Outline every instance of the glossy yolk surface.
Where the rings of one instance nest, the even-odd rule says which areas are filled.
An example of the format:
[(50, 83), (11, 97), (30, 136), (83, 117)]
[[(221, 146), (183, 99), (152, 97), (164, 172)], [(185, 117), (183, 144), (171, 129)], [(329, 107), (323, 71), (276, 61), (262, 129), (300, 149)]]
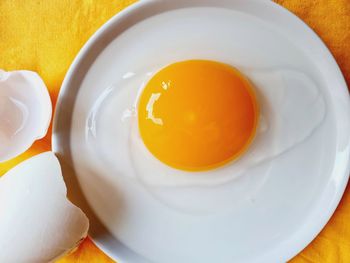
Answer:
[(204, 60), (190, 60), (172, 64), (164, 68), (154, 75), (145, 87), (140, 96), (138, 108), (138, 117), (139, 131), (145, 145), (154, 156), (164, 163), (174, 168), (191, 171), (198, 171), (211, 169), (222, 165), (229, 161), (237, 158), (244, 152), (251, 142), (255, 134), (258, 116), (258, 109), (253, 89), (249, 82), (244, 78), (238, 70), (226, 64)]

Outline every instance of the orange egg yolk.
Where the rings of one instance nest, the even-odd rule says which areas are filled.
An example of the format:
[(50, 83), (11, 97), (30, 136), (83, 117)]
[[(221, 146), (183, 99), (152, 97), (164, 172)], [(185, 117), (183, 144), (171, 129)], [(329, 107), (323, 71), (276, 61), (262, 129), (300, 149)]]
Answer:
[(138, 113), (138, 121), (139, 131), (145, 145), (152, 154), (162, 162), (174, 168), (189, 171), (202, 171), (218, 167), (242, 155), (254, 138), (258, 117), (258, 108), (253, 88), (243, 75), (236, 69), (226, 64), (204, 60), (190, 60), (172, 64), (162, 69), (153, 76), (144, 88), (139, 98)]

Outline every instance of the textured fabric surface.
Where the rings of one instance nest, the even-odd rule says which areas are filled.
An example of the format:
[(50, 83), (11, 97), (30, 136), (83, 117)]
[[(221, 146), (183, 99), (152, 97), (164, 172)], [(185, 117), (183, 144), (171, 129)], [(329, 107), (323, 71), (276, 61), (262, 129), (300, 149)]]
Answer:
[[(55, 104), (59, 89), (65, 74), (70, 64), (81, 47), (96, 29), (116, 13), (135, 0), (4, 0), (0, 0), (0, 68), (7, 70), (25, 69), (37, 71), (43, 78), (49, 88), (53, 105)], [(349, 86), (350, 83), (350, 0), (277, 0), (275, 1), (289, 9), (302, 19), (319, 34), (334, 55), (343, 72)], [(302, 262), (328, 263), (341, 262), (350, 262), (350, 187), (348, 187), (344, 196), (335, 213), (325, 228), (311, 244), (292, 260), (293, 263)], [(83, 244), (72, 253), (59, 261), (60, 263), (77, 262), (114, 262), (98, 250), (88, 238)], [(0, 175), (21, 161), (51, 148), (51, 128), (47, 136), (33, 145), (27, 152), (16, 158), (0, 165)]]

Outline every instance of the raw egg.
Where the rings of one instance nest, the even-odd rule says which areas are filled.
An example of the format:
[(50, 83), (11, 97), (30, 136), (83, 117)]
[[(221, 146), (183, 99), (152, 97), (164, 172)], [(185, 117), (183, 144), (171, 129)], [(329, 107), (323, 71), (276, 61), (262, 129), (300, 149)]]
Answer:
[(258, 107), (253, 88), (247, 79), (236, 69), (226, 64), (207, 60), (189, 60), (171, 64), (157, 72), (148, 82), (140, 95), (138, 107), (138, 121), (139, 131), (145, 145), (152, 154), (162, 162), (174, 168), (190, 171), (198, 171), (207, 170), (218, 167), (241, 156), (253, 140), (255, 134), (258, 118)]

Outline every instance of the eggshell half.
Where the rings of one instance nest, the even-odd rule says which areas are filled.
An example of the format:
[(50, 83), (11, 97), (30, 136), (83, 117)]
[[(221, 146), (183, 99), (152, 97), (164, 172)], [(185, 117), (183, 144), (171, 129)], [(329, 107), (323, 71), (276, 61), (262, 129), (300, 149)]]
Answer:
[(27, 150), (31, 146), (35, 140), (39, 139), (45, 136), (51, 120), (52, 110), (52, 106), (49, 94), (46, 85), (37, 73), (24, 70), (8, 72), (0, 70), (0, 163), (13, 158)]
[(0, 178), (0, 262), (15, 263), (30, 263), (51, 262), (75, 247), (86, 237), (89, 226), (89, 221), (82, 211), (67, 200), (66, 196), (67, 190), (63, 179), (59, 162), (55, 155), (51, 152), (46, 152), (31, 158), (23, 162), (12, 169)]

